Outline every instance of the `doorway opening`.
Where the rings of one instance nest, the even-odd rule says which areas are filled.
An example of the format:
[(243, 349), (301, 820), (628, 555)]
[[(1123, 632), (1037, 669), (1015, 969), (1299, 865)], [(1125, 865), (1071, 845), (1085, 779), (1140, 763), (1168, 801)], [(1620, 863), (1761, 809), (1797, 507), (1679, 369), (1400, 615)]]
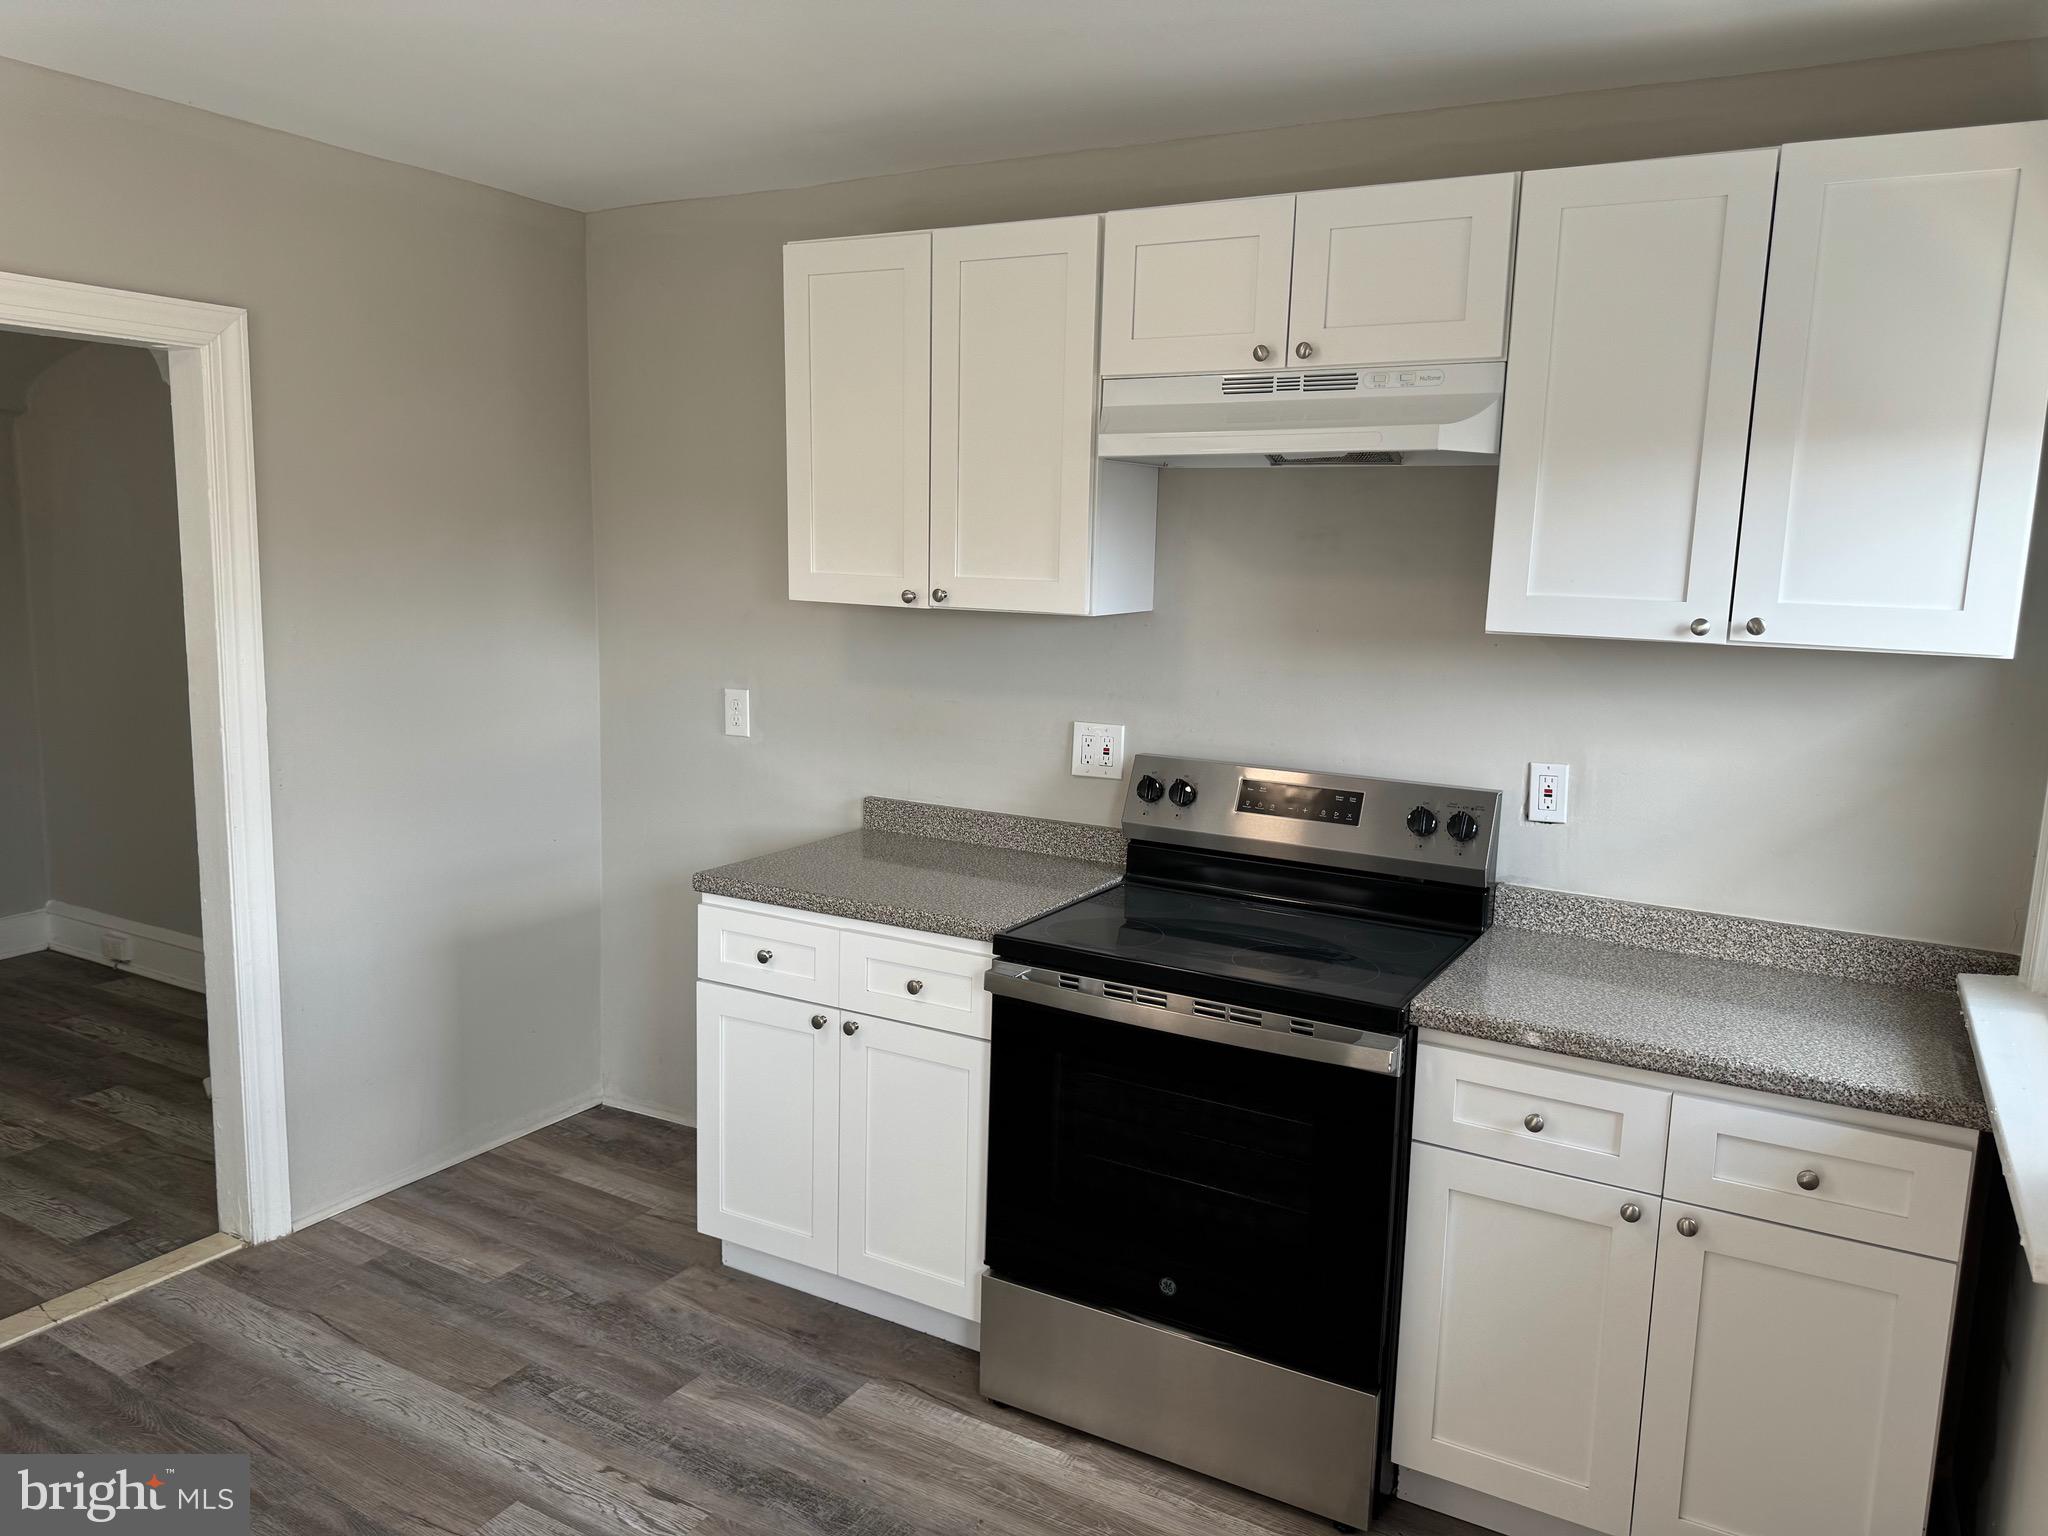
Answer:
[(245, 313), (234, 309), (0, 273), (0, 1320), (1, 1343), (240, 1244), (284, 1235), (290, 1225)]

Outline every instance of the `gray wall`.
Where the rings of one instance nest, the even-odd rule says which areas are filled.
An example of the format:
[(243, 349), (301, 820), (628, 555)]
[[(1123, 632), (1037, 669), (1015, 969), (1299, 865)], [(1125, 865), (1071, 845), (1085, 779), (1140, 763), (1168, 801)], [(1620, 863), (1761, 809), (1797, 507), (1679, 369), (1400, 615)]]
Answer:
[(94, 344), (70, 352), (38, 373), (13, 431), (28, 569), (50, 899), (183, 934), (200, 935), (200, 901), (179, 554), (177, 494), (168, 387), (148, 351)]
[[(610, 1092), (688, 1117), (693, 1104), (691, 871), (852, 825), (865, 792), (1100, 821), (1114, 819), (1117, 786), (1068, 776), (1068, 734), (1074, 718), (1126, 722), (1131, 746), (1503, 786), (1518, 794), (1528, 759), (1570, 761), (1575, 774), (1571, 825), (1508, 829), (1502, 875), (1543, 885), (1904, 936), (2004, 947), (2016, 945), (2048, 752), (2048, 624), (2031, 615), (2013, 664), (1493, 637), (1482, 633), (1494, 474), (1469, 470), (1332, 473), (1169, 472), (1161, 488), (1157, 612), (1128, 618), (1069, 620), (802, 604), (786, 601), (779, 246), (793, 239), (1043, 216), (1283, 190), (1650, 156), (2048, 114), (2048, 48), (2019, 45), (1749, 78), (1652, 87), (937, 171), (791, 191), (630, 208), (589, 219), (593, 453), (604, 708), (606, 1081)], [(753, 688), (754, 739), (720, 734), (719, 688)]]
[(249, 309), (294, 1217), (300, 1220), (549, 1116), (595, 1091), (599, 876), (596, 661), (589, 486), (583, 219), (567, 211), (29, 67), (0, 62), (0, 269), (209, 300)]
[(0, 920), (40, 910), (48, 899), (48, 873), (42, 805), (40, 746), (36, 709), (25, 548), (17, 495), (14, 444), (5, 400), (0, 400)]

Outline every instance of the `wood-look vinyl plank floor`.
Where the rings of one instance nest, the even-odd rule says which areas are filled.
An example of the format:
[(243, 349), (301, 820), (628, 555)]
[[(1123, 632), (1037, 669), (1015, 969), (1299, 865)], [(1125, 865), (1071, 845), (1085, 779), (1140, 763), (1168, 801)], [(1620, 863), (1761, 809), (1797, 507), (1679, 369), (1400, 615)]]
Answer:
[[(694, 1133), (602, 1108), (579, 1115), (276, 1243), (237, 1253), (0, 1352), (0, 1442), (16, 1450), (248, 1451), (257, 1532), (524, 1536), (1323, 1536), (1328, 1522), (981, 1399), (970, 1351), (725, 1268), (693, 1223)], [(1374, 1527), (1393, 1536), (1476, 1536), (1476, 1528), (1398, 1503)]]
[(50, 950), (0, 961), (0, 1317), (8, 1316), (184, 1246), (217, 1231), (210, 1103), (202, 1084), (207, 1072), (205, 1001), (193, 993)]

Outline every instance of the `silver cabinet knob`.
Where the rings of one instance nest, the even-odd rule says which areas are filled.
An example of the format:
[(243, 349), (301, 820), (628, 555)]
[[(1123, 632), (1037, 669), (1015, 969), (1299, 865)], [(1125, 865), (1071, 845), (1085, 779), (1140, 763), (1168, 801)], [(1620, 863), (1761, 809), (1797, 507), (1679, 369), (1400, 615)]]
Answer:
[(1294, 351), (1297, 358), (1305, 360), (1313, 356), (1314, 348), (1310, 343), (1303, 341), (1296, 345)]
[(1752, 617), (1746, 623), (1744, 627), (1751, 636), (1762, 636), (1765, 632), (1765, 623), (1760, 617)]
[(821, 1013), (812, 1015), (810, 1022), (814, 1030), (822, 1030), (830, 1020), (827, 1015)]
[(1620, 1209), (1620, 1215), (1625, 1222), (1633, 1224), (1639, 1221), (1643, 1213), (1642, 1208), (1638, 1203), (1630, 1202), (1623, 1205)]
[(1264, 343), (1255, 345), (1252, 349), (1252, 354), (1254, 361), (1264, 363), (1272, 357), (1272, 349)]
[(912, 979), (906, 982), (906, 991), (913, 996), (920, 994), (924, 987), (924, 983), (917, 979)]
[(946, 589), (942, 588), (937, 588), (932, 590), (932, 598), (934, 602), (942, 604), (947, 601), (948, 593)]
[(914, 604), (916, 600), (916, 590), (907, 588), (902, 590), (901, 595), (901, 600), (904, 604), (909, 605)]
[(1542, 1132), (1546, 1123), (1544, 1118), (1540, 1113), (1532, 1112), (1525, 1117), (1523, 1123), (1526, 1129), (1533, 1134)]
[(857, 1033), (859, 1025), (856, 1020), (848, 1019), (841, 1024), (843, 1034), (850, 1037)]
[(1796, 1182), (1799, 1188), (1806, 1191), (1813, 1191), (1818, 1189), (1822, 1183), (1821, 1175), (1818, 1171), (1811, 1169), (1800, 1170), (1796, 1177)]
[(1709, 633), (1711, 626), (1709, 620), (1704, 617), (1694, 618), (1688, 627), (1694, 636), (1704, 636)]
[(1696, 1236), (1700, 1229), (1699, 1223), (1694, 1217), (1686, 1216), (1678, 1219), (1676, 1223), (1676, 1230), (1682, 1236), (1689, 1238)]
[(766, 948), (760, 948), (756, 955), (757, 962), (764, 965), (770, 963), (773, 959), (773, 950)]

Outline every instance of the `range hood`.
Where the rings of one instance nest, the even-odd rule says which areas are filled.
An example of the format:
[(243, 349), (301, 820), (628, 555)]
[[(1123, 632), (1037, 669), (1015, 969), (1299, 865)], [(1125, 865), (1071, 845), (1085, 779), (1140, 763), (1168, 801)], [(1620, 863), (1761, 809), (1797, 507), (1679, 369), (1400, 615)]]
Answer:
[(1376, 464), (1487, 465), (1498, 462), (1504, 363), (1457, 363), (1399, 367), (1110, 378), (1102, 380), (1098, 457), (1185, 467), (1313, 467)]

